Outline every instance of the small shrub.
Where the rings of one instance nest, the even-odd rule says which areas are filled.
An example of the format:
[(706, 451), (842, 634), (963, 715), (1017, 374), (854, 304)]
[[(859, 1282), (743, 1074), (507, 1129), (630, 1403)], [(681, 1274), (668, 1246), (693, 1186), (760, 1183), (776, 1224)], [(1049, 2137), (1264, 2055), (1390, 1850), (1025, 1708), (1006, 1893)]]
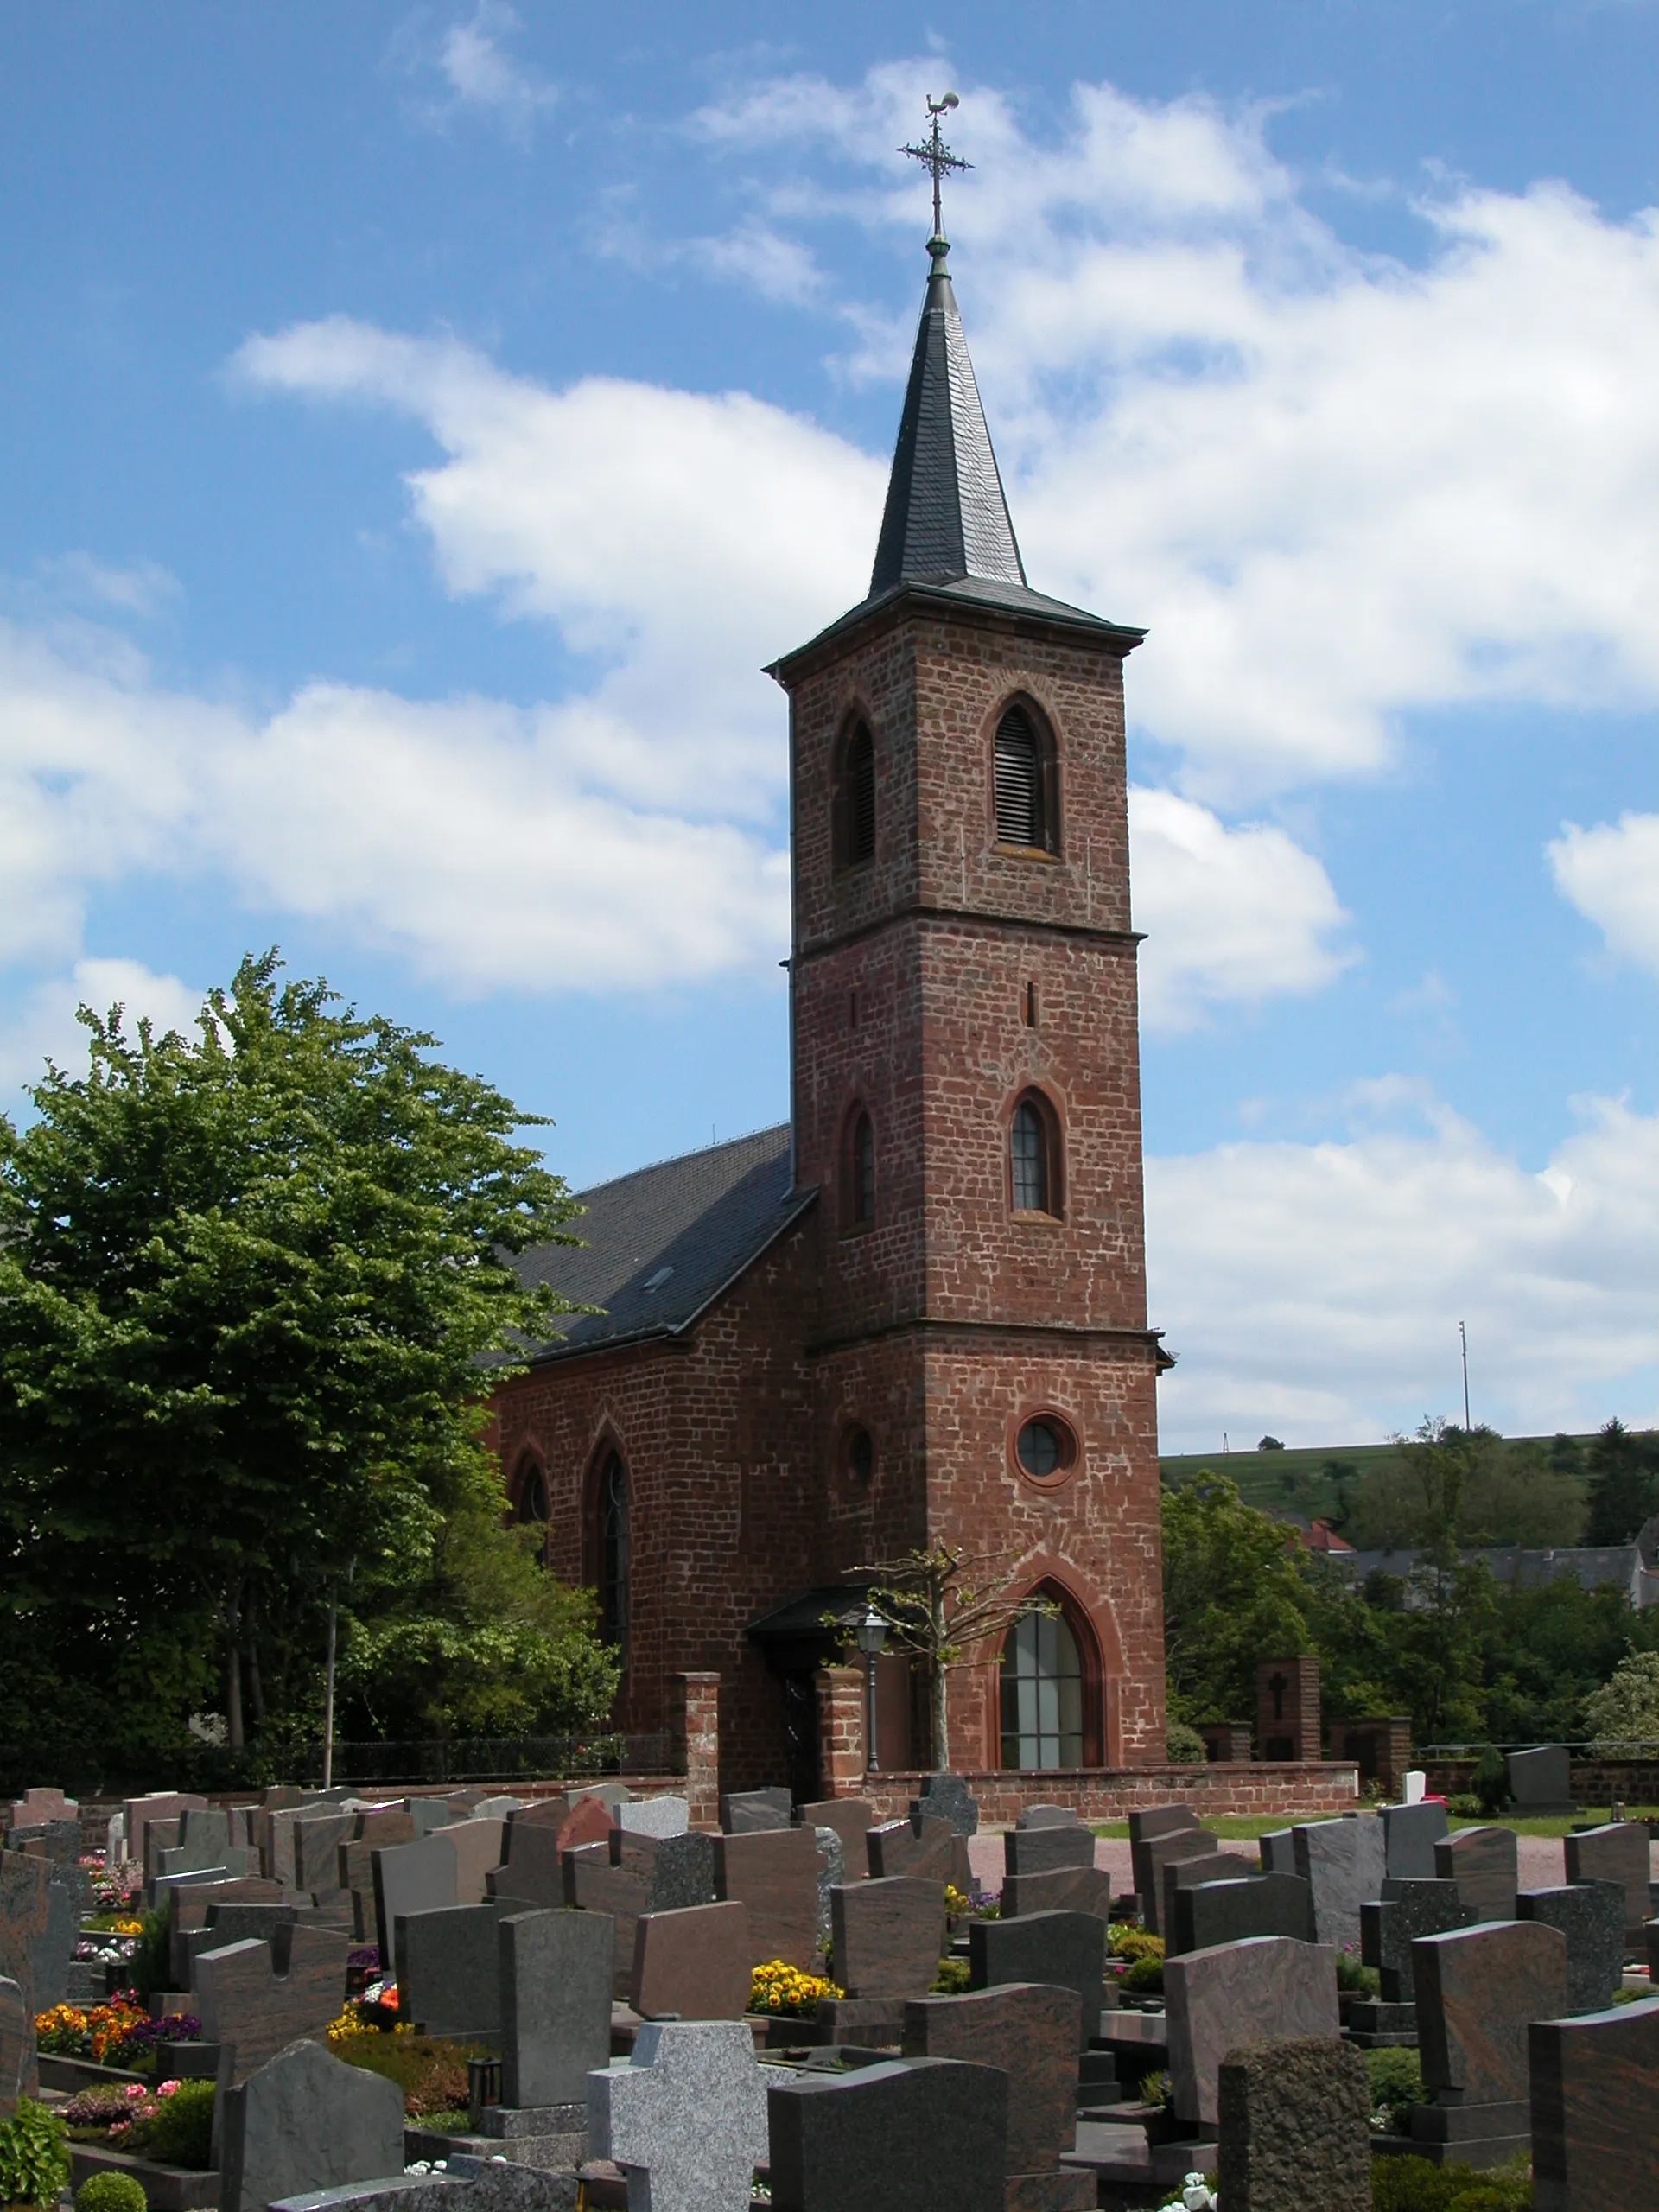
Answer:
[(1471, 1778), (1472, 1789), (1483, 1815), (1490, 1819), (1502, 1813), (1510, 1802), (1506, 1763), (1503, 1753), (1490, 1745), (1481, 1754)]
[(1381, 2048), (1364, 2053), (1372, 2110), (1385, 2115), (1388, 2132), (1396, 2133), (1407, 2132), (1410, 2107), (1422, 2101), (1424, 2094), (1419, 2052), (1405, 2048)]
[(1471, 1792), (1453, 1793), (1446, 1798), (1447, 1814), (1453, 1817), (1467, 1820), (1477, 1820), (1482, 1817), (1483, 1809), (1479, 1799)]
[(1194, 1728), (1179, 1720), (1169, 1720), (1166, 1729), (1166, 1751), (1167, 1761), (1172, 1764), (1205, 1764), (1206, 1758), (1206, 1749), (1203, 1738)]
[(1172, 2092), (1171, 2075), (1166, 2070), (1147, 2074), (1141, 2079), (1137, 2089), (1138, 2101), (1144, 2105), (1163, 2107), (1168, 2105)]
[(138, 1916), (140, 1931), (129, 1967), (130, 1988), (145, 2005), (156, 1992), (170, 1987), (170, 1951), (169, 1912), (165, 1907), (143, 1910)]
[(88, 2177), (74, 2196), (75, 2212), (147, 2212), (147, 2202), (142, 2185), (130, 2174), (116, 2171), (103, 2171)]
[(1112, 1923), (1108, 1931), (1108, 1950), (1111, 1956), (1132, 1961), (1147, 1958), (1162, 1959), (1165, 1955), (1165, 1940), (1153, 1932), (1128, 1923)]
[(1338, 1948), (1336, 1960), (1336, 1976), (1338, 1991), (1344, 1993), (1366, 1996), (1374, 1999), (1380, 1995), (1380, 1976), (1376, 1969), (1364, 1966), (1351, 1948)]
[(210, 2079), (186, 2079), (161, 2085), (167, 2095), (158, 2095), (158, 2107), (146, 2131), (145, 2154), (159, 2164), (205, 2171), (210, 2164), (215, 2084)]
[(839, 1997), (844, 1993), (832, 1980), (802, 1971), (779, 1958), (754, 1967), (747, 2009), (750, 2012), (810, 2020), (816, 2017), (821, 1999)]
[(371, 2033), (354, 2036), (334, 2046), (334, 2056), (394, 2081), (403, 2092), (406, 2118), (424, 2120), (429, 2114), (460, 2109), (467, 2104), (467, 2059), (487, 2055), (482, 2044), (410, 2034), (384, 2035)]
[(938, 1961), (937, 1973), (930, 1986), (931, 1993), (959, 1994), (967, 1993), (970, 1985), (970, 1967), (968, 1961), (955, 1957), (942, 1957)]
[(1164, 1988), (1164, 1962), (1161, 1956), (1147, 1955), (1135, 1959), (1123, 1976), (1121, 1987), (1135, 1994), (1161, 1994)]
[(65, 2143), (66, 2132), (63, 2120), (32, 2098), (19, 2097), (14, 2115), (0, 2122), (0, 2202), (47, 2206), (54, 2204), (68, 2179), (69, 2165)]
[(1529, 2167), (1524, 2152), (1516, 2160), (1499, 2168), (1481, 2171), (1452, 2162), (1440, 2166), (1412, 2155), (1376, 2158), (1373, 2169), (1373, 2212), (1529, 2212), (1533, 2199)]

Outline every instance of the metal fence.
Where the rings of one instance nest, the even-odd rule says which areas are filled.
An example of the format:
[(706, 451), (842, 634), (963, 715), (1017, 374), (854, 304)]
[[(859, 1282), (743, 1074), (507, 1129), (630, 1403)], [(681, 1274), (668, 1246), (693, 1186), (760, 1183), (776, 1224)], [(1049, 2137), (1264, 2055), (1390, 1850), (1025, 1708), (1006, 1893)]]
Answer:
[(1414, 1759), (1455, 1759), (1477, 1758), (1490, 1749), (1503, 1753), (1547, 1748), (1566, 1749), (1575, 1757), (1599, 1759), (1659, 1757), (1659, 1741), (1606, 1738), (1565, 1742), (1546, 1747), (1537, 1737), (1510, 1741), (1444, 1744), (1414, 1746)]

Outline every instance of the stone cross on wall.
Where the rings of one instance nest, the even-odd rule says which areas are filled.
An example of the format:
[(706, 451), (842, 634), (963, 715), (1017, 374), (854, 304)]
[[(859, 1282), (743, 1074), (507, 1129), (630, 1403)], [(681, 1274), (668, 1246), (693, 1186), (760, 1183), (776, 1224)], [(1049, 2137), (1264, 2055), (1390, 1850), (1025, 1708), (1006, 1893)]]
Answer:
[(590, 2154), (620, 2164), (626, 2173), (629, 2212), (748, 2212), (754, 2167), (767, 2158), (766, 2096), (749, 2028), (740, 2020), (649, 2024), (637, 2032), (631, 2061), (594, 2071), (588, 2079), (588, 2122)]

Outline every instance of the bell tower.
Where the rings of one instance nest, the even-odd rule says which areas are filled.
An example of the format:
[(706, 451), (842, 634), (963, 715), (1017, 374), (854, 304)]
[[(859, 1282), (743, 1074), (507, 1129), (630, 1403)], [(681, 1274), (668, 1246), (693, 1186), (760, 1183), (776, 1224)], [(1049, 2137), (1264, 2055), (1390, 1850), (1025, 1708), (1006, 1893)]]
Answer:
[[(950, 1676), (950, 1759), (959, 1770), (1161, 1764), (1165, 1703), (1154, 1380), (1162, 1356), (1147, 1325), (1135, 934), (1130, 921), (1122, 667), (1143, 633), (1042, 595), (1027, 584), (937, 227), (869, 592), (860, 604), (772, 670), (790, 696), (793, 820), (792, 1104), (797, 1184), (817, 1190), (818, 1307), (809, 1356), (821, 1434), (825, 1579), (940, 1538), (984, 1556), (1058, 1607)], [(930, 1764), (917, 1722), (910, 1762)]]

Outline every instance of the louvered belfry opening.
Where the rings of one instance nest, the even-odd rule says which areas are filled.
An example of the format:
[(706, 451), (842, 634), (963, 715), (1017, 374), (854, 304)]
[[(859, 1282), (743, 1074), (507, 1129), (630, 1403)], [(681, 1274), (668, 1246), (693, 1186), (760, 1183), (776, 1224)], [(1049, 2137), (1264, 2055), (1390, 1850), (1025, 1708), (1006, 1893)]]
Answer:
[(873, 741), (868, 728), (861, 722), (850, 732), (844, 747), (839, 797), (839, 862), (844, 868), (858, 866), (874, 859), (875, 849), (875, 768)]
[(998, 842), (1028, 849), (1046, 849), (1048, 840), (1041, 742), (1029, 711), (1017, 702), (1008, 708), (999, 723), (995, 740), (995, 801)]

